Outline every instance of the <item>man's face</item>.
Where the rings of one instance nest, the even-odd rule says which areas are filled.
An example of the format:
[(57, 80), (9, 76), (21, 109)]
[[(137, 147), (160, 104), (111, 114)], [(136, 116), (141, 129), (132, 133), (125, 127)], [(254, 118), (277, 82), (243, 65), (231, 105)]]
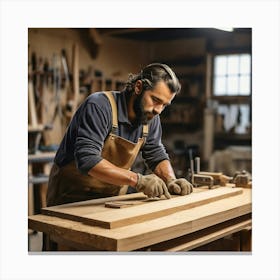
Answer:
[[(147, 124), (155, 116), (159, 114), (163, 111), (165, 107), (171, 104), (171, 102), (175, 96), (175, 93), (172, 93), (166, 84), (162, 81), (158, 82), (153, 90), (148, 90), (142, 91), (142, 84), (140, 84), (138, 89), (139, 91), (135, 100), (134, 105), (134, 112), (135, 110), (137, 120), (143, 124)], [(136, 86), (137, 88), (137, 83)]]

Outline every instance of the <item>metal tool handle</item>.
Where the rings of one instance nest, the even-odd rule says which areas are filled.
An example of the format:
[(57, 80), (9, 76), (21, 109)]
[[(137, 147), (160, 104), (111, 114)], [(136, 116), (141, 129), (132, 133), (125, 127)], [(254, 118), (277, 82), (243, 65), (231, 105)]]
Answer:
[(195, 157), (195, 162), (196, 170), (196, 174), (199, 174), (200, 172), (200, 157)]

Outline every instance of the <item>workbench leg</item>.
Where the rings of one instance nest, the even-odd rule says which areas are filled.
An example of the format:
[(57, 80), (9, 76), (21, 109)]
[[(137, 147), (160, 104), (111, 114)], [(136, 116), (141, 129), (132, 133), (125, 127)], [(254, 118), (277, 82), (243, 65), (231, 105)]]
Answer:
[(57, 251), (57, 243), (52, 241), (50, 237), (51, 236), (45, 233), (43, 233), (43, 240), (42, 251)]
[(240, 232), (240, 247), (241, 251), (245, 251), (250, 252), (252, 251), (252, 230), (250, 229), (245, 229)]
[(61, 243), (54, 241), (50, 235), (43, 233), (43, 244), (42, 251), (76, 251), (76, 249), (66, 244)]
[(237, 231), (235, 234), (234, 232), (231, 236), (231, 240), (232, 246), (231, 251), (240, 251), (241, 247), (240, 246), (240, 235)]
[[(47, 197), (48, 183), (44, 183), (40, 185), (39, 188), (40, 204), (41, 208), (43, 208), (47, 207), (46, 198)], [(45, 163), (43, 166), (43, 173), (48, 176), (49, 176), (50, 172), (51, 166), (49, 163)]]

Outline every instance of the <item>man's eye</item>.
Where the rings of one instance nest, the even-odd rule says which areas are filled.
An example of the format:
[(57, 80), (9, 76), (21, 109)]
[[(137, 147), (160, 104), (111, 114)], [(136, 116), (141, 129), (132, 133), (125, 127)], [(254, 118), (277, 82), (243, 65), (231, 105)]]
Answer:
[(154, 97), (152, 97), (153, 102), (158, 104), (162, 103), (160, 102), (162, 101)]

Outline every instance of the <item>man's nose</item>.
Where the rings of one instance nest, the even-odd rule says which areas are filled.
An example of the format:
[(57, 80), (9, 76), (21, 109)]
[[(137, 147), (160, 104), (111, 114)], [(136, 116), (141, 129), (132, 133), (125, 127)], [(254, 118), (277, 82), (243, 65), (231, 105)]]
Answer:
[(162, 104), (161, 104), (154, 106), (154, 112), (157, 114), (159, 114), (163, 111), (164, 107)]

